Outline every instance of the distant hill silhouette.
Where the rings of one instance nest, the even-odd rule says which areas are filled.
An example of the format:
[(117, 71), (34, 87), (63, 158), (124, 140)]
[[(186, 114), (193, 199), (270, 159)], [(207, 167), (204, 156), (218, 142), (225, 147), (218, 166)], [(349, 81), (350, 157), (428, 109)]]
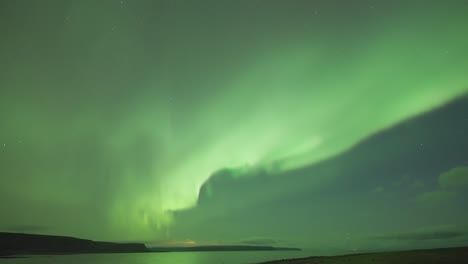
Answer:
[(144, 244), (134, 243), (122, 243), (100, 242), (70, 237), (45, 235), (40, 235), (16, 233), (12, 233), (0, 232), (0, 256), (16, 255), (43, 254), (67, 254), (90, 253), (119, 253), (142, 252), (148, 252), (148, 250)]
[(237, 245), (222, 245), (218, 246), (201, 246), (179, 247), (153, 247), (148, 249), (155, 252), (170, 252), (203, 251), (299, 251), (302, 249), (296, 248), (279, 247), (265, 246), (259, 246)]

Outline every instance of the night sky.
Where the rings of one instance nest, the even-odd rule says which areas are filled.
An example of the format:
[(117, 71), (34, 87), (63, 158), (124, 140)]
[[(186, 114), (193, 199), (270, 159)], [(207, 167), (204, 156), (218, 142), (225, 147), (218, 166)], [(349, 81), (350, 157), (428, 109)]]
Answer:
[(0, 0), (0, 231), (63, 235), (111, 241), (141, 241), (153, 245), (243, 244), (304, 247), (325, 253), (468, 245), (468, 103), (468, 1), (369, 0), (249, 1), (49, 0)]

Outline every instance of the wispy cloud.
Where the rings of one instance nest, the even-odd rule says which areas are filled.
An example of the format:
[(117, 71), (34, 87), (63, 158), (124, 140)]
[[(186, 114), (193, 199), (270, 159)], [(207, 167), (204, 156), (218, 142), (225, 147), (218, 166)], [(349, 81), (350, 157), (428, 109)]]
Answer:
[(279, 242), (277, 239), (261, 237), (254, 237), (250, 238), (244, 239), (239, 242), (242, 244), (250, 245), (269, 246), (279, 244)]
[(435, 227), (427, 229), (421, 229), (413, 231), (398, 233), (382, 235), (375, 236), (374, 238), (379, 239), (388, 240), (411, 241), (439, 240), (446, 240), (457, 239), (461, 238), (468, 237), (468, 230), (460, 228), (450, 227)]
[(196, 241), (188, 239), (184, 239), (186, 240), (162, 240), (154, 241), (146, 243), (147, 246), (154, 247), (174, 246), (193, 246), (198, 245)]
[(422, 193), (416, 198), (418, 202), (428, 203), (439, 203), (448, 202), (452, 201), (458, 197), (460, 192), (465, 191), (468, 187), (468, 167), (461, 166), (454, 168), (439, 175), (438, 180), (438, 185), (437, 189), (429, 191)]
[(461, 167), (457, 167), (450, 170), (441, 174), (439, 177), (438, 181), (441, 188), (448, 189), (453, 189), (468, 188), (468, 167), (463, 166)]
[(374, 190), (373, 188), (371, 192), (374, 193), (381, 193), (385, 191), (385, 188), (381, 186), (377, 187), (374, 188)]
[(417, 201), (419, 202), (426, 203), (424, 202), (433, 203), (440, 203), (449, 202), (453, 200), (457, 197), (457, 192), (438, 189), (433, 191), (425, 192), (421, 194), (417, 197)]

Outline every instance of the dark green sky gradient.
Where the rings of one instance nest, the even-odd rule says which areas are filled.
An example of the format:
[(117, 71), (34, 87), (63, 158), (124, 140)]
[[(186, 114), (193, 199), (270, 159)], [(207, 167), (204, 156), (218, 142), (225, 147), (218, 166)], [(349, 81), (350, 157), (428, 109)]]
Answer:
[[(443, 172), (467, 164), (458, 156), (461, 146), (445, 139), (453, 140), (454, 124), (428, 122), (394, 134), (385, 144), (358, 148), (359, 155), (346, 154), (360, 142), (419, 114), (431, 111), (468, 91), (467, 10), (466, 1), (298, 1), (193, 2), (183, 1), (5, 1), (0, 3), (0, 90), (0, 188), (1, 208), (7, 217), (0, 218), (0, 228), (11, 230), (21, 226), (43, 227), (49, 233), (112, 240), (156, 240), (183, 239), (232, 241), (261, 236), (282, 238), (307, 245), (306, 239), (293, 229), (313, 230), (305, 220), (314, 210), (304, 193), (322, 197), (313, 203), (319, 208), (338, 206), (340, 200), (359, 191), (354, 186), (386, 191), (390, 177), (406, 177), (409, 182), (421, 180), (434, 190), (419, 200), (432, 200), (460, 195), (437, 185), (436, 178)], [(291, 230), (281, 225), (282, 233), (274, 233), (276, 210), (260, 209), (273, 220), (263, 225), (271, 231), (254, 234), (261, 217), (249, 225), (236, 213), (276, 202), (294, 202), (305, 217), (290, 219)], [(225, 168), (235, 177), (219, 176), (221, 185), (213, 184), (214, 198), (220, 191), (226, 195), (211, 207), (198, 200), (201, 188), (211, 175)], [(245, 236), (195, 231), (219, 214), (230, 221), (213, 224), (216, 228)], [(418, 149), (405, 147), (423, 141), (425, 148), (444, 157), (444, 163), (433, 155), (418, 157)], [(330, 227), (343, 225), (344, 215), (335, 214), (336, 221), (322, 218)], [(175, 212), (192, 208), (194, 218), (181, 220)], [(445, 206), (445, 219), (455, 219), (456, 206)], [(417, 191), (401, 187), (401, 199), (418, 195)], [(356, 195), (364, 205), (374, 206), (372, 197)], [(370, 177), (368, 171), (384, 171), (378, 181)], [(400, 202), (387, 198), (390, 207), (397, 207)], [(441, 128), (440, 141), (431, 134)], [(392, 227), (375, 225), (384, 233)], [(306, 172), (309, 167), (319, 171), (312, 175)], [(274, 181), (274, 185), (264, 189), (265, 182)], [(348, 222), (358, 221), (352, 213)], [(459, 122), (466, 122), (462, 113)]]

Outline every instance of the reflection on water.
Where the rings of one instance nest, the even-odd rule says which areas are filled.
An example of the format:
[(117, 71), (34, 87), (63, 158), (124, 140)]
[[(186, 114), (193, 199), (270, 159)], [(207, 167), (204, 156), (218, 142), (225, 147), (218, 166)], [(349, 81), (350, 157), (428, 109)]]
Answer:
[(0, 259), (0, 263), (19, 264), (60, 264), (64, 263), (71, 264), (112, 264), (117, 263), (140, 264), (235, 264), (258, 263), (264, 261), (280, 259), (306, 257), (314, 254), (306, 251), (276, 252), (266, 252), (183, 252), (161, 253), (143, 253), (121, 254), (94, 254), (72, 255), (50, 256), (35, 256), (27, 258)]

